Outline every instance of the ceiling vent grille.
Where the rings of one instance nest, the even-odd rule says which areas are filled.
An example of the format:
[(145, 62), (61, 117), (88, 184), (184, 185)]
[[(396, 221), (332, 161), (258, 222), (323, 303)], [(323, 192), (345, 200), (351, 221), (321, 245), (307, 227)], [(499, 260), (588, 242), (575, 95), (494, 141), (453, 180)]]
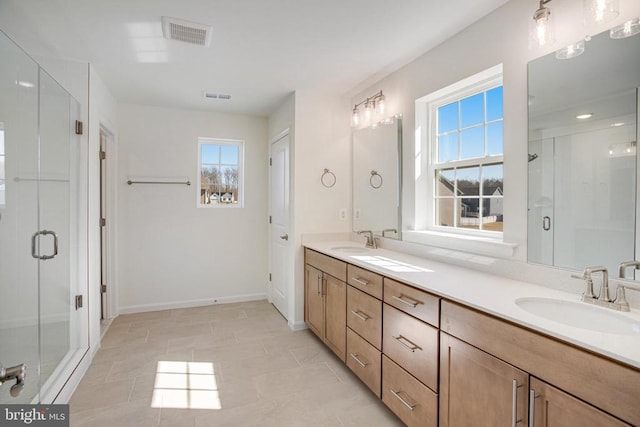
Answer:
[(170, 40), (175, 40), (187, 43), (208, 47), (210, 44), (211, 39), (212, 27), (208, 25), (196, 23), (169, 17), (162, 17), (163, 36)]

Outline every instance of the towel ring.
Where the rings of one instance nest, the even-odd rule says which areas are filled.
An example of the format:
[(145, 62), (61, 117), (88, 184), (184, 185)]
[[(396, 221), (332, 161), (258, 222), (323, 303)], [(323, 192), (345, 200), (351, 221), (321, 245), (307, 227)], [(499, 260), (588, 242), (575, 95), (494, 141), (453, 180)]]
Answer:
[(324, 187), (329, 188), (333, 187), (334, 186), (336, 182), (336, 175), (327, 168), (324, 168), (324, 171), (321, 177), (321, 182)]
[(375, 189), (379, 189), (382, 185), (383, 181), (382, 177), (377, 171), (373, 170), (371, 172), (370, 183), (371, 187)]

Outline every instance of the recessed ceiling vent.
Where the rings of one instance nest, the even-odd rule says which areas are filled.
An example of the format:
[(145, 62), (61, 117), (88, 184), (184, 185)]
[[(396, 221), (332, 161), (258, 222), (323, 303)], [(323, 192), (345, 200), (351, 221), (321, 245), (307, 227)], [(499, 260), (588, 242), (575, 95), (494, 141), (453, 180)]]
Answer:
[(163, 15), (162, 20), (163, 36), (168, 39), (207, 47), (210, 45), (212, 29), (211, 26), (164, 16)]
[(230, 100), (232, 95), (220, 93), (207, 92), (204, 92), (204, 97), (208, 99), (213, 99)]

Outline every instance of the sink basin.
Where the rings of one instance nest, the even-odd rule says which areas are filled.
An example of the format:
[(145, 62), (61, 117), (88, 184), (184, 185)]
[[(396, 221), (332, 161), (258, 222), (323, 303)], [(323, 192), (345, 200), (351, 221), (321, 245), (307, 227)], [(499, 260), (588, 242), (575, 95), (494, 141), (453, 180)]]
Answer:
[(338, 246), (336, 247), (332, 247), (331, 250), (347, 253), (356, 254), (361, 253), (365, 253), (370, 251), (370, 249), (364, 247), (356, 246)]
[(582, 302), (576, 302), (557, 299), (534, 297), (516, 299), (515, 304), (522, 309), (534, 315), (556, 322), (570, 326), (598, 332), (626, 335), (640, 335), (640, 319), (635, 319), (609, 309), (595, 306)]

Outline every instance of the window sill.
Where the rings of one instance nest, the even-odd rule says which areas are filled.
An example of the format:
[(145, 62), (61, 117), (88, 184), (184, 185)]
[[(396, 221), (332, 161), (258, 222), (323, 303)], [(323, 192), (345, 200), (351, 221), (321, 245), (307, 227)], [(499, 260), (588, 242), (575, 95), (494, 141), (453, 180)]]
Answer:
[(513, 256), (517, 244), (504, 242), (500, 239), (459, 234), (448, 233), (426, 230), (408, 230), (402, 232), (403, 240), (409, 242), (471, 253), (502, 258), (509, 258)]

